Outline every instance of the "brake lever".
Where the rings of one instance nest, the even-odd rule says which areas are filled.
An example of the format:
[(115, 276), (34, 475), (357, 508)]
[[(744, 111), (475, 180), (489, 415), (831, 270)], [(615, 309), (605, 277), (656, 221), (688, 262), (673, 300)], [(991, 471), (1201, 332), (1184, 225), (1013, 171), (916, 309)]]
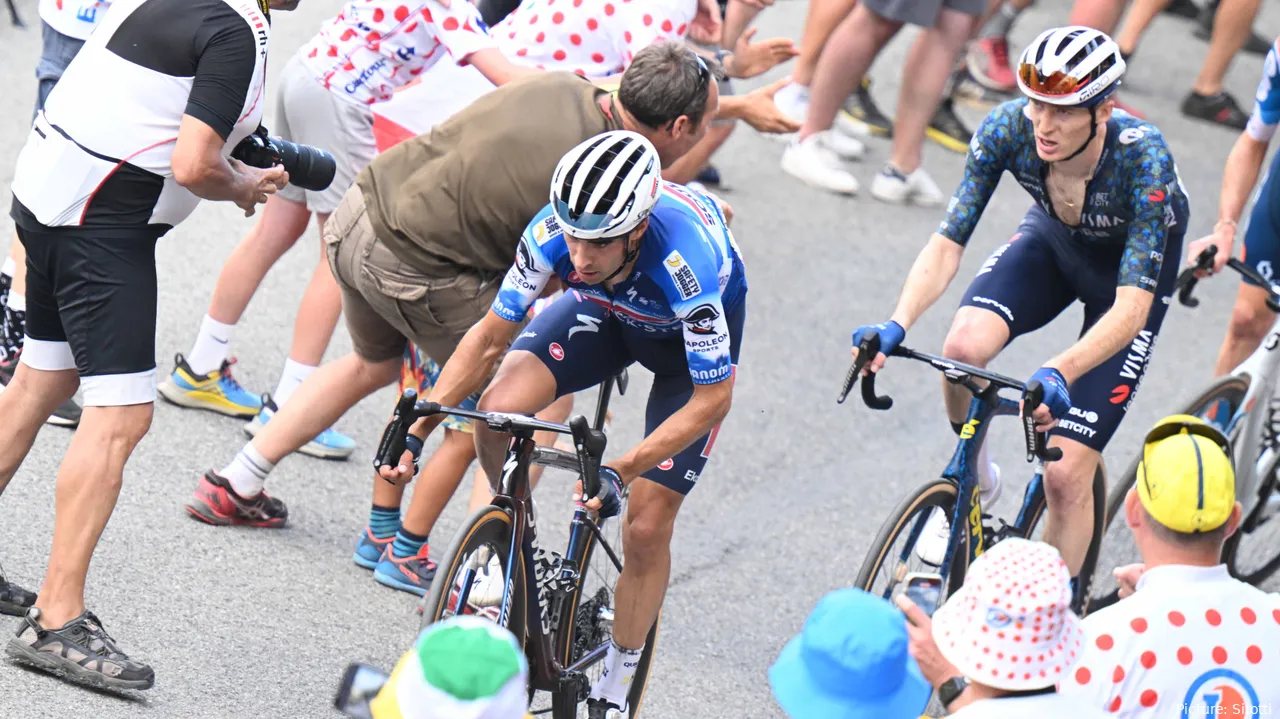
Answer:
[[(837, 401), (839, 404), (843, 404), (853, 386), (857, 381), (863, 368), (879, 354), (880, 346), (880, 339), (877, 331), (872, 330), (865, 334), (859, 344), (859, 351), (857, 359), (847, 372), (842, 389)], [(865, 382), (864, 384), (864, 398), (866, 397)]]
[(1192, 294), (1200, 278), (1195, 276), (1195, 272), (1208, 270), (1213, 267), (1214, 258), (1217, 252), (1216, 246), (1210, 245), (1200, 252), (1195, 265), (1183, 270), (1179, 275), (1175, 283), (1175, 288), (1178, 292), (1179, 303), (1187, 307), (1194, 308), (1199, 305), (1199, 300), (1193, 297)]
[(380, 441), (373, 463), (376, 473), (383, 466), (396, 466), (404, 452), (409, 427), (413, 424), (416, 413), (417, 390), (411, 388), (406, 388), (398, 401), (392, 418), (385, 429)]
[(1045, 462), (1058, 461), (1062, 456), (1062, 450), (1056, 447), (1052, 448), (1047, 446), (1048, 435), (1036, 430), (1033, 414), (1035, 409), (1043, 402), (1044, 394), (1044, 388), (1037, 380), (1027, 384), (1023, 399), (1023, 409), (1022, 416), (1027, 449), (1027, 461), (1031, 462), (1038, 458)]
[(586, 417), (578, 414), (569, 421), (580, 470), (584, 485), (584, 502), (600, 492), (599, 464), (607, 443), (606, 434), (591, 427)]

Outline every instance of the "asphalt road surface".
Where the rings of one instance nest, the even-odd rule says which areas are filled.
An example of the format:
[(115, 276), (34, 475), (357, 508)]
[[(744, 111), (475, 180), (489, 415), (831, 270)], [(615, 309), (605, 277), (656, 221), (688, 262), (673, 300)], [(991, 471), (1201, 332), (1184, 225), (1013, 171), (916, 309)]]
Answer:
[[(778, 171), (782, 145), (739, 127), (718, 159), (737, 213), (735, 232), (747, 262), (751, 301), (734, 405), (703, 478), (683, 509), (675, 536), (673, 577), (644, 715), (655, 717), (781, 717), (769, 694), (766, 671), (820, 596), (852, 581), (877, 527), (904, 493), (939, 474), (955, 442), (941, 411), (938, 377), (920, 364), (890, 365), (879, 386), (897, 400), (892, 410), (878, 415), (856, 401), (840, 406), (834, 401), (848, 363), (850, 331), (860, 323), (882, 321), (891, 312), (907, 268), (942, 216), (939, 209), (892, 208), (863, 195), (849, 200), (816, 192)], [(371, 477), (367, 465), (394, 398), (391, 389), (362, 402), (336, 425), (359, 443), (348, 463), (291, 456), (270, 476), (269, 489), (289, 503), (292, 524), (282, 531), (215, 528), (191, 521), (182, 508), (202, 471), (225, 464), (246, 439), (238, 420), (158, 403), (154, 425), (126, 469), (125, 488), (90, 569), (87, 603), (125, 648), (155, 666), (156, 686), (136, 698), (88, 692), (0, 659), (0, 715), (7, 717), (129, 717), (334, 716), (331, 701), (346, 663), (359, 660), (389, 668), (416, 635), (415, 597), (380, 586), (350, 560), (353, 543), (367, 518)], [(1211, 230), (1225, 158), (1236, 134), (1184, 118), (1177, 107), (1196, 75), (1206, 47), (1185, 20), (1158, 17), (1125, 82), (1124, 97), (1166, 133), (1192, 201), (1191, 236)], [(1199, 309), (1172, 308), (1141, 392), (1105, 456), (1113, 467), (1127, 465), (1144, 431), (1208, 379), (1235, 292), (1235, 280), (1225, 278), (1203, 284)], [(207, 203), (159, 244), (160, 310), (157, 350), (160, 371), (171, 371), (173, 353), (188, 351), (223, 260), (252, 224), (228, 204)], [(47, 426), (0, 503), (0, 557), (13, 580), (38, 588), (51, 542), (55, 471), (73, 433)], [(319, 252), (314, 229), (270, 272), (233, 340), (237, 377), (253, 391), (271, 391), (287, 353), (295, 309)], [(5, 196), (28, 125), (40, 39), (38, 25), (21, 32), (0, 19), (0, 71), (9, 110), (0, 116), (0, 188)], [(992, 200), (949, 293), (909, 334), (908, 345), (937, 352), (963, 289), (990, 251), (1012, 234), (1030, 201), (1008, 178)], [(1044, 329), (1013, 344), (992, 368), (1022, 378), (1075, 339), (1082, 317), (1078, 304)], [(272, 72), (341, 5), (337, 0), (305, 0), (298, 11), (275, 17)], [(1029, 475), (1016, 422), (1008, 420), (992, 434), (993, 455), (1005, 468), (1006, 490), (997, 512), (1012, 514)], [(640, 437), (648, 374), (636, 368), (631, 392), (615, 402), (614, 452), (622, 452)], [(886, 111), (894, 110), (904, 54), (915, 31), (906, 30), (873, 68), (876, 96)], [(541, 527), (557, 529), (569, 518), (568, 477), (558, 473), (540, 491)], [(800, 36), (807, 3), (783, 0), (761, 17), (762, 35)], [(1012, 35), (1016, 49), (1065, 16), (1064, 1), (1028, 11)], [(948, 192), (960, 179), (963, 157), (929, 145), (925, 162)], [(1262, 58), (1244, 55), (1232, 67), (1227, 87), (1250, 104)], [(461, 492), (431, 537), (438, 554), (462, 520), (466, 499)], [(856, 172), (866, 189), (890, 147), (877, 139)], [(1256, 24), (1261, 31), (1280, 32), (1280, 9), (1268, 4)], [(341, 326), (327, 357), (349, 352), (349, 337)], [(36, 23), (35, 0), (18, 1), (29, 22)], [(0, 638), (15, 630), (16, 619), (0, 620)], [(963, 115), (975, 127), (982, 111), (964, 108)]]

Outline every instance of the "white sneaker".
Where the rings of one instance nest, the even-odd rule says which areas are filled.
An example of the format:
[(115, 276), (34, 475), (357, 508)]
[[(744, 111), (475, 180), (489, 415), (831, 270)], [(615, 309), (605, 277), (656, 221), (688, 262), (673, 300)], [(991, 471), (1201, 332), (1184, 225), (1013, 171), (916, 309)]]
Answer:
[(843, 160), (859, 160), (865, 155), (865, 145), (857, 138), (838, 131), (829, 131), (820, 134), (822, 138), (820, 143), (826, 148)]
[(871, 190), (872, 196), (881, 201), (894, 204), (914, 204), (920, 206), (936, 206), (944, 203), (945, 197), (940, 189), (922, 167), (917, 169), (908, 175), (904, 175), (890, 164), (886, 163), (883, 169), (874, 178)]
[[(809, 97), (807, 87), (798, 85), (793, 82), (780, 89), (774, 96), (774, 101), (779, 110), (789, 119), (796, 123), (803, 125), (807, 117)], [(797, 133), (772, 133), (765, 136), (781, 142), (790, 143), (795, 139)]]
[[(948, 514), (940, 509), (935, 508), (926, 523), (916, 544), (916, 554), (920, 560), (933, 566), (941, 566), (946, 557), (946, 552), (951, 530)], [(992, 485), (989, 490), (980, 490), (979, 497), (983, 507), (991, 507), (999, 498), (1002, 488), (999, 466), (992, 462), (988, 462), (988, 469)]]
[(862, 121), (854, 117), (842, 108), (838, 110), (833, 127), (839, 132), (844, 135), (852, 138), (859, 139), (870, 137), (872, 133), (869, 125)]
[(784, 152), (781, 161), (781, 167), (784, 171), (809, 185), (833, 192), (853, 195), (858, 191), (858, 182), (850, 173), (841, 168), (838, 157), (824, 142), (824, 136), (828, 130), (808, 136), (802, 141), (793, 141)]

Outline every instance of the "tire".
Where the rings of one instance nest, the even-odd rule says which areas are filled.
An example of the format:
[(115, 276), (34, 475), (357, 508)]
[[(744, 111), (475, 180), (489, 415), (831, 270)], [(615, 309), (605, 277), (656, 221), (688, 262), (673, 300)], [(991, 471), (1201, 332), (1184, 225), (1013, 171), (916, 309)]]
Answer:
[[(511, 516), (504, 509), (490, 505), (476, 511), (456, 534), (449, 549), (439, 564), (429, 592), (424, 602), (421, 629), (444, 618), (457, 577), (467, 568), (467, 560), (479, 549), (486, 546), (492, 548), (500, 563), (505, 574), (513, 532)], [(517, 566), (512, 579), (510, 608), (505, 626), (523, 645), (526, 640), (526, 587), (522, 553), (516, 552)]]
[[(1095, 471), (1091, 487), (1093, 506), (1093, 526), (1089, 546), (1077, 577), (1078, 583), (1072, 602), (1072, 609), (1078, 616), (1083, 617), (1095, 607), (1091, 593), (1103, 536), (1107, 504), (1106, 475), (1104, 465), (1100, 462)], [(1047, 498), (1042, 490), (1035, 506), (1031, 510), (1030, 520), (1023, 535), (1024, 538), (1030, 539), (1043, 516), (1047, 505)]]
[[(940, 478), (921, 486), (899, 504), (885, 522), (868, 550), (854, 586), (873, 593), (873, 586), (889, 552), (900, 535), (912, 526), (912, 521), (922, 512), (929, 513), (935, 508), (940, 508), (949, 515), (953, 514), (958, 495), (958, 486), (950, 480)], [(965, 539), (961, 544), (960, 556), (952, 561), (947, 594), (939, 599), (939, 606), (962, 585), (968, 564), (968, 534), (964, 533)]]
[[(1103, 525), (1104, 532), (1102, 544), (1099, 548), (1099, 560), (1094, 572), (1088, 611), (1093, 611), (1115, 603), (1119, 599), (1114, 582), (1110, 577), (1115, 563), (1106, 560), (1115, 554), (1107, 549), (1134, 551), (1131, 532), (1124, 527), (1123, 508), (1127, 494), (1136, 481), (1137, 470), (1143, 454), (1139, 451), (1117, 483), (1112, 486), (1107, 502)], [(1224, 376), (1216, 380), (1195, 398), (1183, 405), (1177, 413), (1199, 416), (1215, 402), (1221, 399), (1227, 400), (1234, 411), (1247, 393), (1249, 384), (1245, 379), (1234, 376)], [(1114, 530), (1115, 542), (1109, 542)]]
[[(1240, 526), (1225, 542), (1222, 557), (1231, 575), (1237, 579), (1254, 586), (1259, 586), (1280, 569), (1280, 544), (1273, 541), (1263, 543), (1277, 553), (1259, 568), (1251, 571), (1243, 570), (1237, 561), (1237, 553), (1240, 543), (1262, 525), (1257, 524), (1266, 507), (1271, 494), (1276, 491), (1277, 477), (1274, 470), (1270, 475), (1264, 478), (1255, 502), (1250, 514), (1242, 519)], [(1268, 518), (1263, 523), (1280, 521), (1274, 515)]]
[[(555, 652), (563, 667), (568, 667), (581, 656), (577, 640), (578, 612), (582, 605), (583, 586), (598, 541), (593, 533), (587, 533), (580, 563), (579, 580), (565, 600), (555, 642)], [(657, 644), (662, 610), (648, 633), (628, 696), (628, 718), (633, 719), (639, 718)], [(553, 695), (553, 719), (577, 719), (579, 707), (577, 697), (558, 692)], [(612, 561), (606, 556), (602, 556), (600, 561)], [(614, 521), (621, 521), (622, 515)]]

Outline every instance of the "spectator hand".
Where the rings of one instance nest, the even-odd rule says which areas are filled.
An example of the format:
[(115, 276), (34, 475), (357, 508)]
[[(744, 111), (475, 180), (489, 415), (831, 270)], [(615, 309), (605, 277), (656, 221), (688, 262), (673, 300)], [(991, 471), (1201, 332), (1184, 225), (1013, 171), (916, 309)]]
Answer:
[(785, 77), (749, 93), (744, 97), (746, 108), (742, 119), (759, 132), (777, 134), (795, 132), (802, 126), (788, 117), (777, 107), (774, 101), (775, 94), (790, 82), (790, 77)]
[(249, 217), (255, 214), (256, 206), (266, 202), (269, 195), (273, 194), (287, 185), (288, 181), (288, 174), (281, 165), (266, 169), (251, 167), (234, 159), (229, 159), (234, 170), (245, 177), (245, 191), (242, 197), (236, 200), (235, 204), (245, 211), (245, 216)]
[(718, 45), (722, 36), (723, 26), (722, 16), (717, 0), (698, 0), (698, 10), (690, 25), (688, 32), (688, 37), (695, 42), (707, 45)]
[(899, 609), (906, 615), (909, 640), (909, 652), (916, 661), (924, 677), (936, 689), (948, 680), (963, 674), (957, 668), (944, 658), (938, 649), (932, 635), (931, 618), (908, 597), (904, 595), (897, 595), (894, 600)]
[(1145, 564), (1138, 563), (1116, 568), (1112, 571), (1119, 585), (1118, 596), (1122, 599), (1126, 598), (1131, 595), (1136, 591), (1136, 586), (1142, 575), (1145, 571)]
[(778, 37), (754, 43), (750, 40), (757, 32), (759, 28), (750, 28), (741, 34), (726, 65), (725, 70), (731, 77), (744, 79), (755, 77), (792, 58), (798, 56), (799, 52), (790, 38)]

